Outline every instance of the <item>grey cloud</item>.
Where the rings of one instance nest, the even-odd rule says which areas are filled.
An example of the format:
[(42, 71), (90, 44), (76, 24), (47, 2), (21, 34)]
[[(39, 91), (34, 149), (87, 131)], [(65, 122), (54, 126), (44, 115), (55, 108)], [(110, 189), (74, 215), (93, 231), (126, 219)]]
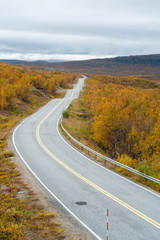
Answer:
[(113, 55), (147, 54), (150, 53), (159, 53), (160, 45), (160, 17), (159, 13), (160, 5), (160, 0), (137, 0), (133, 1), (127, 0), (76, 0), (27, 0), (16, 0), (12, 1), (8, 0), (4, 1), (0, 0), (1, 7), (0, 14), (0, 54), (18, 53), (26, 54), (47, 54), (51, 56), (58, 54), (79, 54), (100, 56)]

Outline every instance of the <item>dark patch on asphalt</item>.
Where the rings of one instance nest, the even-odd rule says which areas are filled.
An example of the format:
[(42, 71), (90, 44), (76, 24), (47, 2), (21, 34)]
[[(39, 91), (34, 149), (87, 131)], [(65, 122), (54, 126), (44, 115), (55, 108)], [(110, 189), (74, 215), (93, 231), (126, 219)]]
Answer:
[(84, 201), (79, 201), (75, 203), (78, 205), (86, 205), (88, 203)]

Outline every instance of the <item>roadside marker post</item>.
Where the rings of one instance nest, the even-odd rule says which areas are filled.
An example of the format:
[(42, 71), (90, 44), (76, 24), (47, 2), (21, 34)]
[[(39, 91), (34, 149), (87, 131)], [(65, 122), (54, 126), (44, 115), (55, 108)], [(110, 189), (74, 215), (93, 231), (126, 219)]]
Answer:
[(109, 221), (109, 209), (107, 209), (107, 236), (106, 240), (109, 240), (108, 232), (109, 230), (109, 225), (108, 227), (109, 223), (108, 225)]
[(6, 148), (8, 151), (8, 146), (7, 137), (6, 140)]
[(8, 148), (7, 135), (7, 130), (5, 130), (5, 134), (6, 144), (6, 149), (8, 149)]

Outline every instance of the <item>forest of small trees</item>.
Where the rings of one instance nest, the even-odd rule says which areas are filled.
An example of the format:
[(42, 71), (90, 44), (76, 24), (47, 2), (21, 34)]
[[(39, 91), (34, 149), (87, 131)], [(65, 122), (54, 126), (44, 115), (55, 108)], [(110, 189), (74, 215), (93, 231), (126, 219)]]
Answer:
[(57, 87), (67, 88), (69, 83), (70, 84), (74, 82), (72, 81), (76, 78), (76, 74), (56, 72), (52, 71), (39, 70), (12, 66), (8, 64), (0, 63), (0, 110), (3, 110), (8, 109), (13, 105), (17, 98), (23, 101), (28, 102), (31, 100), (31, 93), (34, 89), (34, 88), (42, 90), (45, 93), (52, 95), (54, 95), (55, 92)]
[(90, 138), (106, 151), (106, 154), (111, 157), (118, 160), (120, 162), (152, 176), (160, 178), (160, 89), (157, 83), (137, 77), (122, 77), (100, 76), (93, 76), (88, 79), (87, 86), (85, 93), (85, 101), (88, 111), (88, 115), (91, 121), (90, 132)]

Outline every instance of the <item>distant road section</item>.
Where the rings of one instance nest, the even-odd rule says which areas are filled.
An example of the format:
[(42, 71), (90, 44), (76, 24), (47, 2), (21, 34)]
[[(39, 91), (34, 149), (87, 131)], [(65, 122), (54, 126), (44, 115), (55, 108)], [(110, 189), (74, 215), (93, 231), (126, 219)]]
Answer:
[(55, 99), (51, 101), (44, 107), (21, 123), (15, 130), (13, 134), (13, 142), (16, 150), (22, 159), (30, 170), (47, 190), (58, 199), (65, 208), (92, 233), (94, 239), (106, 239), (107, 233), (107, 209), (109, 209), (109, 240), (160, 240), (160, 198), (158, 194), (155, 194), (144, 188), (95, 163), (80, 153), (68, 144), (59, 133), (58, 127), (58, 123), (63, 111), (73, 99), (78, 97), (85, 78), (81, 78), (75, 86), (73, 90), (68, 90), (64, 99)]

